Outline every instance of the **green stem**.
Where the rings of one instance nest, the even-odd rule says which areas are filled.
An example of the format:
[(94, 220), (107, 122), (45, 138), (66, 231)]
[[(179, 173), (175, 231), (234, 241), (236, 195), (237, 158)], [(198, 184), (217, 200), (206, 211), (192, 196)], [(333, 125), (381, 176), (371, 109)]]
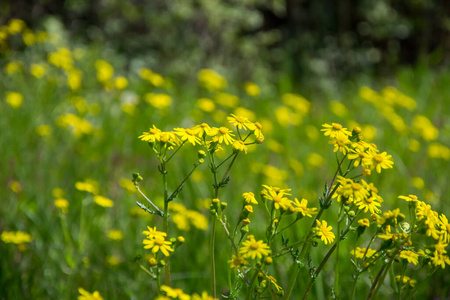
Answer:
[[(163, 230), (167, 235), (168, 237), (168, 207), (169, 203), (168, 198), (168, 194), (167, 181), (166, 174), (167, 174), (165, 162), (161, 162), (161, 171), (163, 178), (164, 200), (164, 205), (163, 226)], [(169, 257), (166, 257), (165, 260), (166, 265), (165, 266), (165, 281), (166, 285), (170, 287), (171, 286), (170, 277), (170, 264)]]
[(172, 201), (174, 196), (176, 195), (183, 186), (184, 184), (187, 180), (192, 174), (198, 166), (200, 164), (194, 164), (194, 167), (190, 172), (182, 181), (178, 186), (168, 198), (169, 201)]
[(250, 300), (251, 298), (252, 291), (252, 287), (257, 277), (257, 275), (259, 271), (259, 269), (256, 269), (254, 274), (252, 278), (248, 287), (249, 287), (246, 295), (246, 300)]
[(352, 286), (352, 290), (351, 297), (352, 298), (349, 298), (353, 300), (355, 296), (357, 282), (361, 273), (358, 271), (359, 272), (355, 275), (354, 280)]
[(391, 266), (393, 261), (393, 259), (390, 259), (388, 263), (383, 265), (376, 277), (369, 292), (367, 299), (368, 300), (372, 299), (372, 296), (375, 300), (376, 298), (376, 296), (384, 280), (387, 273), (387, 272)]
[[(303, 300), (307, 298), (309, 294), (313, 284), (315, 280), (320, 273), (326, 263), (331, 256), (335, 249), (336, 249), (338, 242), (335, 242), (331, 249), (328, 251), (326, 255), (321, 262), (319, 266), (314, 273), (313, 277), (310, 281), (308, 286), (303, 296)], [(351, 225), (356, 218), (354, 218), (347, 226), (345, 230), (340, 234), (338, 232), (338, 238), (340, 239), (344, 238), (346, 234), (350, 231)]]
[(336, 298), (337, 299), (339, 299), (339, 260), (340, 240), (340, 231), (341, 219), (342, 209), (344, 204), (342, 200), (341, 203), (339, 210), (338, 216), (337, 233), (338, 231), (336, 245), (337, 243), (336, 250), (336, 254), (335, 269), (334, 290)]
[(171, 154), (169, 158), (165, 160), (165, 163), (168, 163), (172, 158), (182, 147), (186, 142), (188, 140), (186, 140), (181, 143), (183, 144), (179, 144), (181, 145)]
[(215, 242), (216, 222), (216, 216), (215, 214), (211, 217), (213, 218), (212, 223), (211, 246), (211, 262), (212, 282), (212, 292), (213, 298), (216, 298), (216, 285), (215, 266)]

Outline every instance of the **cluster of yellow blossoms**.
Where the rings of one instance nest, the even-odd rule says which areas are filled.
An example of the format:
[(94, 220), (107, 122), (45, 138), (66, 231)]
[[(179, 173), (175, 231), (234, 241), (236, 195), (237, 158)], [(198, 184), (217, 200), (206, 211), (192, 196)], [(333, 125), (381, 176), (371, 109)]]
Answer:
[[(174, 128), (174, 131), (164, 132), (154, 126), (139, 136), (140, 139), (151, 143), (158, 141), (167, 146), (169, 150), (175, 146), (179, 146), (187, 142), (193, 144), (191, 145), (203, 144), (208, 146), (208, 148), (214, 147), (218, 150), (223, 149), (219, 146), (222, 144), (231, 145), (235, 150), (247, 153), (248, 145), (256, 143), (261, 143), (264, 141), (264, 137), (261, 131), (262, 125), (258, 122), (253, 123), (246, 118), (241, 116), (236, 116), (232, 114), (228, 119), (231, 124), (237, 128), (237, 134), (240, 139), (235, 139), (235, 135), (232, 130), (226, 127), (211, 127), (205, 123), (189, 128)], [(251, 133), (255, 135), (256, 141), (251, 143), (246, 142)], [(245, 137), (242, 138), (240, 130), (249, 130), (250, 134)]]
[(164, 295), (161, 295), (154, 299), (157, 300), (169, 300), (173, 299), (184, 300), (217, 300), (217, 299), (211, 296), (205, 291), (200, 295), (195, 293), (192, 296), (188, 294), (185, 294), (182, 289), (178, 288), (173, 288), (166, 285), (162, 285), (160, 289), (161, 291)]

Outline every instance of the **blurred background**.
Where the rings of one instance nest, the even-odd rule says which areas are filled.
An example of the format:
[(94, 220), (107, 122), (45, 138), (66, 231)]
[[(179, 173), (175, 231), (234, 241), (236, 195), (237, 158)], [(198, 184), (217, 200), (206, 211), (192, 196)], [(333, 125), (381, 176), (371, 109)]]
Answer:
[[(335, 154), (320, 130), (323, 123), (338, 122), (349, 128), (360, 126), (366, 139), (393, 156), (394, 168), (369, 177), (385, 200), (384, 210), (408, 206), (396, 196), (412, 194), (431, 204), (434, 210), (448, 214), (450, 141), (450, 5), (448, 1), (330, 1), (266, 1), (254, 0), (232, 1), (203, 0), (195, 1), (94, 1), (72, 0), (0, 1), (0, 170), (0, 233), (0, 299), (51, 298), (74, 299), (80, 286), (91, 292), (97, 289), (105, 299), (139, 299), (155, 295), (155, 286), (139, 265), (148, 265), (148, 252), (142, 248), (142, 232), (148, 226), (162, 228), (160, 219), (144, 213), (134, 202), (144, 200), (137, 195), (130, 180), (132, 172), (140, 172), (144, 178), (142, 189), (159, 204), (162, 199), (161, 181), (156, 158), (149, 147), (137, 137), (154, 124), (163, 130), (191, 126), (204, 122), (216, 127), (228, 124), (225, 117), (232, 112), (262, 123), (265, 142), (241, 157), (231, 172), (230, 188), (224, 190), (220, 198), (229, 203), (229, 219), (236, 220), (244, 191), (259, 194), (262, 184), (292, 188), (293, 197), (306, 198), (316, 207), (325, 182), (330, 182), (336, 168)], [(208, 261), (208, 209), (212, 179), (206, 164), (195, 172), (172, 208), (177, 221), (171, 225), (172, 236), (183, 235), (187, 242), (173, 258), (173, 283), (187, 292), (200, 292), (209, 284)], [(169, 191), (189, 172), (198, 149), (187, 145), (170, 168)], [(416, 296), (424, 299), (449, 297), (449, 273), (439, 269), (433, 278), (433, 290), (427, 287), (427, 281), (419, 287)], [(334, 274), (331, 266), (318, 280), (311, 299), (325, 299), (331, 294), (327, 279)], [(290, 259), (286, 256), (273, 271), (280, 283), (288, 283)], [(262, 210), (256, 213), (249, 230), (258, 238), (263, 239), (265, 228), (257, 226), (264, 215)], [(311, 224), (303, 221), (289, 237), (297, 240)], [(217, 258), (223, 270), (227, 269), (228, 253), (220, 253)], [(2, 233), (19, 231), (29, 235), (7, 239)], [(392, 292), (387, 282), (379, 297), (389, 298)], [(342, 280), (344, 286), (352, 281), (350, 266)], [(227, 275), (225, 271), (218, 276), (219, 286), (226, 286)], [(365, 298), (369, 283), (362, 282), (358, 291)], [(325, 217), (332, 221), (336, 214), (330, 208)], [(421, 280), (426, 276), (417, 270), (409, 270)], [(218, 240), (226, 240), (224, 232), (218, 232)], [(318, 254), (312, 261), (317, 264), (321, 259)]]

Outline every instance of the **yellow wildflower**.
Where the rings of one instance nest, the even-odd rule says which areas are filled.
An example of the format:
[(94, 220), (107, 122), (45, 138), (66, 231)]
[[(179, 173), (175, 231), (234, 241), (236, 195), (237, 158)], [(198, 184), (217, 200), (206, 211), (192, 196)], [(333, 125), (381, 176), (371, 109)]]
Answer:
[(270, 250), (268, 245), (261, 240), (257, 242), (253, 237), (252, 239), (248, 239), (242, 243), (242, 245), (240, 249), (239, 248), (239, 253), (243, 255), (244, 258), (250, 258), (255, 259), (257, 258), (262, 259), (263, 256), (267, 256), (270, 254)]
[(326, 226), (328, 225), (326, 221), (325, 220), (321, 221), (320, 220), (316, 220), (317, 225), (314, 229), (321, 239), (325, 244), (331, 243), (333, 242), (335, 238), (335, 234), (331, 231), (332, 229), (332, 227), (330, 226)]
[(103, 300), (103, 298), (98, 291), (94, 291), (93, 293), (89, 293), (89, 292), (80, 287), (78, 290), (80, 294), (78, 297), (78, 300)]
[(104, 207), (112, 207), (114, 206), (114, 202), (111, 200), (105, 197), (100, 195), (96, 195), (95, 197), (94, 195), (94, 202), (98, 205)]

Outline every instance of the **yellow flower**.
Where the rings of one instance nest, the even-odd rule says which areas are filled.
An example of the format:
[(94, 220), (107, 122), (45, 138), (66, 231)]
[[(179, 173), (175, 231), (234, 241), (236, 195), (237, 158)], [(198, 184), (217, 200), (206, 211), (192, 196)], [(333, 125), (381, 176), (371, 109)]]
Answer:
[(114, 69), (111, 64), (103, 60), (97, 60), (95, 64), (95, 68), (97, 69), (97, 80), (102, 83), (107, 83), (112, 77), (114, 73)]
[(172, 100), (170, 96), (166, 94), (161, 94), (147, 93), (145, 96), (145, 101), (150, 104), (154, 107), (158, 109), (163, 109), (168, 107), (172, 104)]
[(243, 151), (244, 151), (246, 155), (247, 153), (248, 148), (247, 147), (243, 141), (238, 140), (233, 142), (232, 146), (234, 149), (242, 152)]
[(450, 266), (450, 258), (446, 255), (447, 251), (444, 249), (448, 246), (440, 241), (435, 245), (435, 247), (434, 256), (430, 258), (434, 266), (441, 266), (442, 269), (444, 269), (446, 264)]
[(39, 79), (40, 78), (44, 76), (46, 72), (44, 65), (36, 64), (31, 64), (30, 69), (30, 74), (35, 77)]
[(197, 105), (199, 108), (205, 112), (211, 113), (211, 112), (215, 111), (216, 107), (214, 103), (211, 99), (205, 98), (201, 98), (197, 100)]
[(3, 231), (0, 236), (0, 238), (3, 242), (8, 243), (16, 244), (18, 245), (31, 242), (32, 238), (30, 234), (20, 231), (13, 232)]
[(381, 211), (377, 208), (381, 206), (381, 205), (375, 197), (368, 197), (366, 198), (361, 198), (357, 200), (354, 201), (355, 205), (356, 205), (359, 207), (357, 208), (364, 211), (365, 214), (368, 210), (372, 213), (375, 213)]
[(78, 290), (80, 294), (78, 297), (78, 300), (104, 300), (98, 291), (95, 291), (92, 293), (87, 292), (87, 291), (80, 287)]
[(154, 124), (152, 129), (151, 127), (149, 130), (149, 132), (143, 132), (143, 134), (141, 136), (137, 137), (143, 141), (151, 142), (155, 142), (155, 140), (159, 140), (160, 138), (161, 130), (155, 127), (155, 125)]
[(317, 225), (315, 228), (316, 233), (318, 234), (322, 241), (326, 244), (331, 243), (333, 242), (335, 238), (335, 234), (331, 231), (332, 229), (332, 227), (330, 226), (326, 226), (328, 225), (326, 221), (325, 220), (321, 221), (320, 220), (316, 220)]
[(196, 131), (192, 129), (176, 128), (173, 129), (175, 130), (177, 135), (179, 135), (182, 141), (187, 141), (193, 145), (198, 144), (200, 144), (201, 141), (200, 140), (196, 135)]
[(329, 144), (333, 144), (334, 146), (334, 152), (340, 151), (341, 152), (345, 155), (348, 151), (349, 153), (349, 149), (347, 145), (352, 144), (346, 135), (339, 134), (337, 135), (329, 141)]
[(157, 232), (156, 227), (152, 228), (148, 226), (147, 227), (148, 231), (143, 231), (142, 234), (147, 235), (147, 238), (150, 239), (158, 237), (164, 238), (168, 235), (164, 232), (158, 231)]
[(317, 208), (309, 208), (307, 207), (308, 201), (307, 199), (302, 199), (300, 203), (296, 197), (294, 200), (295, 211), (299, 212), (304, 216), (312, 217), (312, 214), (316, 214), (317, 212)]
[(227, 128), (225, 127), (220, 127), (218, 131), (216, 136), (218, 137), (218, 142), (221, 143), (225, 142), (226, 145), (232, 144), (234, 141), (235, 140), (231, 137), (235, 135)]
[(191, 298), (191, 297), (183, 292), (182, 289), (175, 289), (165, 285), (162, 285), (160, 289), (161, 289), (161, 291), (165, 292), (167, 296), (173, 298), (173, 299), (186, 300), (190, 300)]
[(257, 84), (256, 84), (252, 82), (248, 82), (244, 83), (244, 88), (246, 93), (251, 96), (254, 97), (258, 96), (260, 94), (260, 90)]
[(358, 222), (359, 226), (364, 227), (370, 227), (370, 223), (368, 219), (366, 218), (365, 218), (358, 220)]
[(21, 94), (17, 92), (8, 92), (6, 95), (6, 102), (13, 108), (17, 108), (21, 107), (24, 99), (22, 95), (23, 94)]
[(362, 259), (365, 257), (369, 258), (376, 254), (377, 251), (373, 249), (368, 249), (364, 248), (356, 247), (356, 251), (351, 249), (350, 254), (353, 255), (357, 258)]
[(110, 230), (108, 233), (108, 238), (115, 241), (119, 241), (123, 239), (124, 235), (124, 233), (122, 231), (118, 230)]
[(117, 77), (116, 77), (114, 81), (114, 84), (117, 89), (121, 90), (125, 89), (128, 85), (128, 81), (125, 77), (121, 76)]
[(208, 295), (206, 291), (203, 291), (201, 295), (196, 294), (196, 293), (192, 295), (192, 300), (217, 300), (217, 299), (213, 297)]
[(11, 19), (9, 22), (7, 27), (9, 34), (14, 35), (22, 32), (26, 27), (26, 25), (24, 21), (19, 19)]
[(415, 195), (409, 195), (407, 196), (398, 196), (399, 199), (402, 199), (408, 202), (413, 201), (413, 202), (417, 202), (418, 201), (418, 197)]
[(380, 154), (374, 151), (369, 151), (369, 152), (367, 156), (368, 157), (363, 160), (364, 164), (368, 166), (372, 169), (376, 168), (377, 173), (381, 173), (381, 169), (388, 169), (393, 168), (393, 166), (394, 162), (390, 159), (392, 159), (392, 155), (388, 155), (384, 152)]
[(439, 226), (441, 230), (440, 235), (441, 235), (441, 239), (443, 243), (449, 243), (450, 241), (450, 225), (447, 218), (444, 214), (441, 214), (439, 217), (440, 221)]
[(351, 132), (346, 129), (348, 128), (343, 128), (341, 124), (337, 123), (332, 123), (332, 126), (326, 123), (322, 125), (323, 129), (319, 130), (322, 131), (324, 131), (324, 135), (326, 136), (330, 136), (331, 139), (335, 138), (338, 136), (351, 136)]
[(258, 204), (258, 202), (256, 201), (254, 193), (250, 192), (246, 193), (243, 193), (242, 195), (244, 198), (246, 203), (254, 204)]
[(198, 74), (198, 80), (201, 86), (205, 88), (210, 91), (215, 91), (222, 90), (225, 86), (226, 88), (227, 83), (226, 79), (216, 72), (210, 69), (202, 69)]
[(36, 131), (39, 136), (47, 136), (51, 134), (52, 130), (52, 129), (49, 125), (43, 124), (38, 126), (37, 125)]
[(239, 254), (237, 255), (232, 255), (232, 258), (227, 262), (230, 264), (230, 268), (234, 268), (234, 269), (236, 272), (239, 268), (248, 263), (248, 261), (246, 261), (244, 257)]
[(160, 251), (166, 256), (170, 256), (169, 251), (171, 252), (175, 251), (169, 246), (172, 244), (170, 241), (165, 241), (165, 238), (160, 236), (155, 236), (155, 237), (148, 239), (143, 239), (144, 249), (152, 249), (152, 253), (156, 253)]
[(69, 203), (66, 199), (62, 198), (58, 198), (54, 200), (54, 204), (57, 208), (61, 209), (62, 213), (67, 214), (69, 205)]
[(249, 258), (256, 259), (256, 257), (260, 259), (264, 256), (268, 256), (270, 254), (270, 250), (268, 245), (261, 240), (257, 242), (253, 237), (252, 239), (248, 239), (242, 243), (242, 247), (239, 249), (239, 253), (243, 255), (244, 258)]
[(75, 188), (80, 191), (85, 191), (91, 193), (95, 195), (98, 194), (98, 182), (90, 179), (88, 179), (83, 182), (76, 182), (75, 184)]
[(400, 258), (406, 259), (409, 263), (413, 263), (415, 265), (419, 264), (418, 263), (418, 257), (419, 255), (412, 251), (408, 250), (404, 250), (400, 252)]
[(282, 191), (278, 192), (278, 193), (273, 190), (268, 190), (268, 193), (263, 196), (268, 199), (273, 201), (273, 206), (274, 204), (275, 209), (280, 209), (280, 207), (285, 210), (288, 210), (292, 205), (292, 200), (287, 199), (289, 198), (284, 197), (285, 194)]
[(100, 195), (96, 195), (95, 197), (94, 195), (94, 202), (98, 205), (104, 207), (112, 207), (114, 206), (114, 202), (111, 200), (105, 197)]
[(231, 114), (231, 116), (227, 117), (227, 119), (232, 125), (236, 127), (240, 130), (242, 129), (247, 130), (247, 128), (250, 130), (255, 130), (256, 126), (245, 117), (239, 116), (237, 116), (233, 114)]

